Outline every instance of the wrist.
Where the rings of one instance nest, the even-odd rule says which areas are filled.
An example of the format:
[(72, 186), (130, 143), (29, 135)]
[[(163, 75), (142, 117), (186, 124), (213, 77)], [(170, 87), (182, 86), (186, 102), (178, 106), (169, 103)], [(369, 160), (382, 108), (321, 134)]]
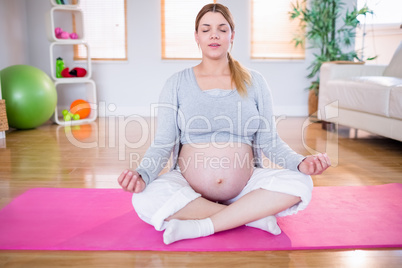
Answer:
[(301, 172), (300, 169), (300, 167), (304, 161), (307, 157), (305, 157), (305, 159), (304, 157), (298, 165), (297, 168), (299, 172)]

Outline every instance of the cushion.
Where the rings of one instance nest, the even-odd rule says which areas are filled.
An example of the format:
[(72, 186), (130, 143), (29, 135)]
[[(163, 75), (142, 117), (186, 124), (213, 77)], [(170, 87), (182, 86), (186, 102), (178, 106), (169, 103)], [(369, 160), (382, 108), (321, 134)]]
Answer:
[(402, 78), (402, 41), (399, 46), (393, 56), (390, 63), (389, 64), (384, 71), (384, 76), (397, 77)]
[[(330, 99), (330, 102), (339, 101), (338, 106), (342, 108), (375, 114), (389, 117), (389, 99), (391, 86), (388, 84), (392, 84), (389, 77), (379, 77), (376, 79), (364, 79), (367, 77), (360, 77), (358, 78), (340, 80), (333, 80), (328, 83), (328, 95)], [(402, 84), (402, 79), (400, 79)]]
[(352, 77), (347, 79), (349, 80), (364, 83), (368, 85), (376, 85), (388, 87), (392, 87), (400, 85), (402, 85), (402, 79), (400, 78), (384, 76), (361, 76), (357, 77)]
[(401, 119), (402, 119), (402, 85), (398, 85), (400, 86), (393, 87), (390, 92), (390, 102), (389, 113), (390, 117)]

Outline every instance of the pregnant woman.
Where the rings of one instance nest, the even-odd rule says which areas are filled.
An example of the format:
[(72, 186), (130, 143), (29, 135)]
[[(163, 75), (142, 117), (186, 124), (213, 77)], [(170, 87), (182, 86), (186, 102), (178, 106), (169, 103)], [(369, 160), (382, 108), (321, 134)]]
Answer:
[[(195, 27), (195, 39), (202, 52), (202, 62), (198, 65), (184, 70), (173, 75), (166, 83), (161, 93), (158, 109), (158, 127), (154, 141), (147, 151), (137, 169), (123, 171), (118, 180), (122, 188), (133, 193), (133, 205), (140, 218), (160, 231), (164, 230), (164, 243), (168, 244), (181, 240), (206, 236), (243, 225), (261, 229), (276, 235), (281, 233), (275, 217), (290, 215), (306, 208), (311, 199), (313, 184), (310, 175), (320, 174), (331, 165), (326, 153), (305, 157), (294, 152), (277, 134), (273, 112), (271, 93), (264, 78), (257, 72), (245, 68), (231, 57), (230, 51), (235, 35), (233, 18), (228, 8), (220, 4), (208, 4), (201, 9), (196, 18)], [(262, 164), (262, 153), (272, 161), (280, 165), (281, 169), (264, 168)], [(163, 175), (159, 175), (173, 152), (173, 168)]]

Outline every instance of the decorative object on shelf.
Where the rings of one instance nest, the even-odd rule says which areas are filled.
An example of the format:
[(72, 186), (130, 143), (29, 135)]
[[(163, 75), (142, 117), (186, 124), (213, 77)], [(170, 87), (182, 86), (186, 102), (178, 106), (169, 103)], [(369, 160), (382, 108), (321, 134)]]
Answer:
[(91, 108), (90, 104), (86, 101), (81, 99), (78, 99), (73, 102), (70, 107), (70, 111), (66, 110), (62, 110), (63, 117), (65, 121), (78, 120), (88, 118), (91, 112)]
[(69, 38), (69, 34), (68, 33), (63, 31), (61, 28), (57, 27), (56, 29), (55, 27), (55, 34), (56, 38), (61, 39), (67, 39)]
[[(346, 49), (352, 45), (355, 35), (355, 29), (359, 26), (359, 22), (356, 17), (361, 15), (374, 14), (366, 5), (358, 11), (355, 6), (350, 13), (347, 9), (344, 14), (344, 6), (345, 4), (340, 0), (312, 0), (308, 2), (308, 8), (306, 0), (298, 0), (296, 4), (292, 4), (292, 11), (289, 12), (291, 19), (300, 19), (300, 32), (293, 40), (296, 46), (305, 46), (305, 38), (309, 41), (310, 48), (317, 49), (317, 53), (314, 53), (314, 60), (308, 68), (311, 70), (307, 77), (314, 79), (309, 89), (314, 91), (315, 95), (318, 96), (319, 86), (319, 71), (322, 63), (332, 61), (351, 61), (355, 60), (362, 61), (363, 59), (359, 59), (355, 50), (346, 51)], [(343, 14), (343, 25), (337, 26), (338, 19)], [(365, 59), (370, 61), (376, 57)]]
[(56, 77), (59, 78), (63, 77), (61, 73), (65, 68), (64, 66), (64, 62), (62, 58), (60, 56), (58, 59), (57, 57), (56, 64)]
[(75, 120), (79, 120), (80, 118), (79, 114), (74, 114), (70, 112), (67, 110), (63, 110), (62, 112), (64, 120), (67, 121)]
[(70, 112), (74, 114), (75, 115), (79, 115), (80, 118), (83, 119), (87, 118), (90, 114), (91, 112), (91, 108), (90, 104), (86, 101), (82, 99), (78, 99), (73, 102), (70, 107)]
[(57, 94), (54, 83), (48, 75), (40, 69), (27, 65), (16, 65), (5, 68), (0, 72), (1, 80), (2, 95), (7, 103), (6, 109), (7, 113), (9, 126), (18, 129), (30, 129), (38, 127), (50, 119), (57, 105)]
[(62, 30), (62, 28), (58, 27), (56, 28), (55, 29), (55, 35), (57, 39), (78, 39), (78, 34), (74, 32), (69, 34), (68, 32)]
[(69, 37), (71, 38), (69, 39), (78, 39), (78, 34), (73, 32), (74, 33), (70, 33)]
[(68, 77), (85, 77), (87, 73), (87, 72), (84, 68), (76, 67), (70, 71), (69, 68), (64, 68), (62, 72), (61, 73), (61, 77), (67, 78)]
[(74, 8), (80, 5), (80, 0), (50, 0), (50, 2), (53, 6), (57, 6), (70, 7)]
[(76, 0), (53, 0), (56, 4), (61, 5), (76, 5), (71, 3), (75, 3), (78, 1)]

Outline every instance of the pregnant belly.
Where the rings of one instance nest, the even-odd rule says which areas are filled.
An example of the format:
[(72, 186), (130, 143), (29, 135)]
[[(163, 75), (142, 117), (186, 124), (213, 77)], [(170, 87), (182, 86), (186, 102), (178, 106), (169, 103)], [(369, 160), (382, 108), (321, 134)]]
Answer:
[(226, 145), (221, 148), (211, 144), (184, 144), (180, 152), (178, 163), (182, 173), (185, 178), (196, 192), (200, 193), (203, 197), (213, 201), (225, 201), (235, 197), (240, 193), (247, 183), (251, 176), (253, 171), (253, 155), (251, 146), (244, 144), (234, 144)]

